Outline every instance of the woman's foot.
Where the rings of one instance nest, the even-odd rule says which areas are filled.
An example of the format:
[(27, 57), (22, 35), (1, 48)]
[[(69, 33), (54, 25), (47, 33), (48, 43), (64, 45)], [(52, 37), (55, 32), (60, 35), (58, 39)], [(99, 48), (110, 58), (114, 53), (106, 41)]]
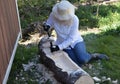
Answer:
[(95, 60), (100, 60), (98, 59), (103, 60), (101, 59), (109, 60), (109, 57), (107, 55), (98, 53), (95, 53), (91, 54), (91, 56), (92, 58), (90, 59)]

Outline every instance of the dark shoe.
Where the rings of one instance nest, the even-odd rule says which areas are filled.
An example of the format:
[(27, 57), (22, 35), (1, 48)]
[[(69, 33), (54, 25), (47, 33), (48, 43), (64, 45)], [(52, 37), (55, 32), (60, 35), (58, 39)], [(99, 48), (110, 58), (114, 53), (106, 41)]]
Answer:
[(99, 60), (100, 58), (100, 60), (104, 59), (105, 60), (109, 60), (109, 57), (108, 56), (104, 54), (94, 53), (95, 54), (91, 54), (92, 58), (92, 59)]

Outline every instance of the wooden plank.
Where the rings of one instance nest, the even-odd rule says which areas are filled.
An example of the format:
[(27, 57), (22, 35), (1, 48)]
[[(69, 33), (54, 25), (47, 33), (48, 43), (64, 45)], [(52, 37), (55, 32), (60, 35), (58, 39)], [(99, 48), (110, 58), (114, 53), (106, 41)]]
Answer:
[[(2, 61), (0, 62), (4, 62), (0, 64), (2, 64), (1, 67), (4, 66), (3, 70), (1, 70), (2, 72), (1, 71), (2, 75), (2, 80), (5, 74), (5, 72), (7, 68), (11, 54), (12, 54), (12, 51), (14, 47), (14, 42), (12, 41), (15, 41), (14, 35), (15, 36), (13, 31), (12, 33), (12, 31), (14, 27), (14, 26), (10, 24), (13, 24), (15, 22), (12, 22), (12, 11), (9, 10), (10, 6), (11, 5), (9, 5), (7, 0), (3, 0), (5, 1), (1, 1), (0, 4), (1, 11), (0, 14), (1, 12), (0, 16), (1, 22), (0, 20), (1, 24), (1, 32), (0, 32), (2, 37), (1, 38), (2, 41), (1, 42), (2, 46), (1, 44), (1, 49), (2, 53), (1, 58)], [(11, 11), (11, 16), (10, 14)]]
[(10, 58), (11, 55), (13, 50), (14, 46), (18, 33), (19, 27), (18, 25), (16, 9), (15, 4), (15, 0), (0, 0), (0, 33), (1, 37), (0, 40), (1, 38), (0, 47), (0, 63), (2, 68), (0, 68), (0, 72), (1, 70), (0, 75), (1, 79), (2, 79), (4, 75), (8, 65)]
[[(7, 14), (9, 14), (5, 11), (7, 11), (6, 8), (7, 10), (6, 6), (7, 4), (7, 8), (8, 7), (7, 3), (4, 2), (6, 1), (2, 1), (2, 21), (3, 19), (2, 23), (2, 27), (3, 37), (5, 43), (6, 55), (7, 53), (6, 58), (7, 63), (8, 61), (8, 57), (11, 53), (10, 45), (11, 46), (10, 44), (11, 40), (10, 42), (10, 37), (8, 28), (9, 28)], [(6, 64), (6, 66), (7, 66), (7, 65)]]
[[(5, 14), (3, 15), (5, 15), (7, 20), (6, 21), (7, 27), (6, 31), (7, 35), (7, 40), (9, 41), (8, 45), (9, 44), (8, 46), (10, 47), (6, 49), (9, 49), (9, 53), (11, 54), (14, 47), (15, 41), (17, 37), (18, 31), (15, 30), (19, 29), (18, 25), (16, 28), (16, 24), (18, 24), (18, 21), (14, 19), (17, 19), (14, 17), (17, 17), (17, 14), (14, 12), (16, 11), (13, 5), (16, 5), (12, 3), (14, 2), (5, 0), (4, 1), (5, 6), (4, 4), (5, 12)], [(10, 55), (9, 54), (8, 61), (10, 59)], [(9, 7), (9, 8), (8, 9), (8, 7)]]
[(6, 41), (6, 37), (7, 37), (5, 33), (7, 33), (5, 31), (6, 25), (4, 19), (5, 21), (4, 10), (3, 11), (4, 7), (3, 5), (5, 5), (1, 2), (0, 6), (1, 10), (1, 15), (0, 13), (1, 20), (0, 18), (1, 31), (0, 33), (2, 34), (1, 37), (2, 35), (1, 42), (3, 42), (3, 45), (0, 46), (2, 46), (3, 56), (3, 60), (5, 65), (4, 66), (6, 70), (6, 65), (8, 64), (7, 55), (9, 55), (7, 50), (6, 52), (6, 47), (9, 46), (5, 43), (8, 43)]
[[(14, 15), (13, 17), (14, 23), (13, 24), (14, 24), (14, 29), (15, 31), (14, 32), (15, 32), (15, 36), (16, 36), (15, 39), (15, 41), (18, 35), (18, 32), (21, 30), (19, 29), (19, 22), (18, 22), (17, 10), (16, 10), (16, 2), (14, 0), (12, 1), (11, 6), (12, 6), (12, 9), (11, 10)], [(15, 23), (15, 24), (14, 24)]]
[(21, 30), (19, 30), (19, 26), (18, 22), (19, 24), (18, 19), (16, 7), (16, 3), (14, 1), (10, 4), (12, 5), (12, 9), (14, 14), (13, 18), (15, 22), (14, 26), (15, 28), (15, 37), (16, 35), (15, 39), (16, 39), (19, 31)]
[(18, 16), (19, 18), (17, 11), (16, 4), (15, 0), (13, 4), (14, 4), (13, 7), (14, 5), (13, 9), (14, 7), (16, 11), (14, 11), (15, 16), (16, 28), (16, 33), (17, 35), (20, 30), (19, 25), (19, 21)]
[[(1, 48), (2, 43), (0, 43), (0, 84), (1, 84), (2, 81), (4, 76), (4, 69), (3, 64), (4, 66), (3, 61), (3, 57), (2, 59), (3, 54)], [(0, 38), (1, 40), (1, 36), (0, 34)]]
[(9, 62), (10, 57), (12, 53), (13, 47), (13, 43), (12, 43), (14, 36), (13, 34), (15, 34), (11, 31), (13, 31), (12, 26), (11, 26), (13, 21), (12, 21), (11, 17), (10, 12), (13, 12), (8, 9), (10, 9), (10, 5), (8, 3), (12, 0), (6, 1), (8, 0), (4, 0), (3, 5), (4, 3), (4, 9), (5, 13), (4, 11), (5, 14), (4, 15), (6, 16), (5, 21), (6, 27), (5, 27), (6, 41), (7, 41), (6, 45), (8, 45), (7, 50), (8, 52), (9, 50), (9, 55), (7, 57)]
[[(11, 1), (8, 3), (10, 7), (9, 8), (9, 13), (11, 17), (9, 18), (12, 20), (11, 24), (12, 22), (11, 27), (12, 31), (11, 31), (13, 39), (12, 37), (12, 45), (14, 45), (16, 37), (15, 39), (16, 35), (15, 34), (15, 29), (14, 24), (15, 24), (14, 20), (14, 16), (12, 8), (12, 4), (10, 3), (14, 0)], [(7, 1), (9, 0), (5, 0)]]
[(2, 84), (1, 76), (1, 72), (0, 75), (0, 84)]
[[(13, 21), (11, 23), (13, 24), (10, 24), (11, 28), (9, 28), (9, 32), (11, 33), (9, 33), (12, 39), (11, 43), (12, 47), (11, 51), (12, 50), (13, 50), (14, 45), (16, 41), (16, 39), (18, 35), (19, 30), (18, 21), (17, 16), (18, 18), (16, 10), (16, 6), (15, 1), (13, 1), (13, 0), (9, 2), (8, 5), (10, 6), (8, 10), (7, 11), (7, 15), (8, 13), (10, 17), (8, 17), (10, 21), (11, 20)], [(8, 1), (9, 0), (5, 0), (6, 2), (7, 3)]]
[(15, 10), (14, 12), (15, 16), (15, 20), (16, 24), (15, 25), (16, 29), (16, 33), (17, 35), (20, 30), (19, 26), (19, 22), (18, 17), (19, 17), (17, 13), (17, 10), (16, 5), (16, 1), (15, 0), (13, 1), (13, 5), (14, 11), (15, 9), (16, 11)]
[[(15, 41), (17, 37), (19, 31), (16, 31), (19, 29), (18, 22), (16, 9), (15, 2), (12, 0), (12, 1), (8, 3), (10, 7), (8, 11), (9, 11), (11, 17), (12, 23), (11, 27), (12, 31), (11, 31), (14, 38), (13, 37), (13, 42), (12, 42), (14, 46), (15, 42)], [(8, 0), (5, 1), (7, 2)]]
[[(1, 17), (0, 20), (0, 37), (1, 41), (0, 41), (0, 84), (2, 84), (3, 74), (2, 70), (3, 71), (4, 70), (3, 67), (3, 60), (2, 59), (3, 53), (1, 49), (2, 49), (2, 46), (1, 45), (4, 45), (2, 43), (2, 39), (1, 26)], [(1, 16), (1, 0), (0, 2), (0, 18)]]
[[(2, 28), (3, 38), (5, 45), (4, 46), (6, 55), (4, 57), (5, 60), (3, 61), (8, 63), (5, 63), (4, 67), (5, 65), (5, 70), (6, 72), (7, 68), (9, 62), (9, 57), (10, 59), (9, 55), (10, 57), (12, 53), (12, 48), (11, 50), (12, 45), (11, 44), (10, 45), (11, 41), (10, 42), (11, 38), (9, 34), (9, 29), (8, 20), (9, 22), (7, 15), (9, 13), (5, 12), (7, 11), (5, 6), (7, 6), (4, 4), (8, 4), (4, 2), (6, 1), (3, 1), (2, 4), (3, 4), (2, 7), (3, 11), (1, 12), (3, 13), (2, 17), (3, 15), (2, 20)], [(10, 16), (9, 15), (9, 17), (10, 17)]]
[(1, 81), (3, 80), (6, 70), (12, 54), (13, 50), (18, 34), (19, 30), (20, 31), (19, 27), (18, 18), (16, 10), (16, 7), (15, 0), (0, 0), (0, 41), (1, 39), (0, 44), (0, 84), (2, 83)]
[(3, 61), (6, 59), (2, 58), (5, 56), (4, 44), (2, 36), (1, 25), (1, 21), (0, 24), (0, 41), (1, 39), (0, 44), (0, 71), (1, 79), (0, 77), (2, 83), (3, 77), (4, 79), (5, 70), (5, 66), (6, 62)]
[[(6, 7), (7, 18), (8, 22), (7, 21), (8, 25), (8, 28), (7, 28), (9, 32), (10, 33), (8, 33), (10, 37), (9, 42), (10, 40), (10, 46), (11, 44), (10, 49), (12, 51), (10, 51), (12, 55), (13, 46), (13, 42), (12, 42), (14, 37), (14, 33), (13, 30), (14, 32), (13, 27), (12, 25), (14, 21), (13, 21), (11, 17), (11, 13), (12, 11), (10, 10), (11, 6), (9, 4), (12, 0), (7, 1), (9, 0), (4, 0), (5, 2), (6, 4), (7, 2)], [(9, 57), (10, 59), (11, 54)], [(8, 9), (8, 7), (9, 7), (9, 8)]]

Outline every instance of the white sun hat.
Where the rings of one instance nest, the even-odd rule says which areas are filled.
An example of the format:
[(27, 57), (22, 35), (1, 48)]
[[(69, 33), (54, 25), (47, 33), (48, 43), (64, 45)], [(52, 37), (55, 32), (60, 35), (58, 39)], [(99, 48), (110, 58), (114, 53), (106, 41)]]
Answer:
[(76, 7), (70, 3), (70, 2), (66, 0), (63, 0), (58, 3), (56, 4), (55, 5), (52, 10), (52, 13), (55, 17), (56, 18), (60, 20), (69, 20), (70, 18), (74, 16)]

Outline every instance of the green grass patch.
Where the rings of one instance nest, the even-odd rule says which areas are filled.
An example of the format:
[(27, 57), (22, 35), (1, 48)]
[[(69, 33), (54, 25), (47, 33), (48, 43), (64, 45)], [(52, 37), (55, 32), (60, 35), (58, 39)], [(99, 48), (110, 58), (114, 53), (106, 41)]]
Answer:
[[(120, 33), (117, 32), (120, 32), (119, 27), (118, 28), (116, 33), (115, 30), (107, 31), (108, 32), (103, 32), (99, 34), (92, 34), (84, 35), (85, 40), (87, 48), (87, 49), (90, 53), (94, 53), (96, 52), (105, 54), (109, 56), (110, 60), (107, 61), (103, 60), (101, 61), (101, 65), (103, 66), (102, 68), (104, 69), (100, 70), (99, 71), (100, 75), (99, 73), (98, 78), (99, 76), (101, 77), (103, 76), (110, 77), (114, 80), (116, 79), (120, 80), (120, 65), (119, 67), (120, 63), (119, 61), (120, 59)], [(97, 67), (98, 65), (95, 64), (98, 62), (93, 62), (92, 64)], [(93, 72), (92, 74), (90, 70), (90, 74), (93, 75)], [(89, 70), (88, 71), (89, 73)]]
[(118, 2), (119, 3), (115, 3), (108, 5), (100, 5), (99, 8), (98, 16), (96, 16), (97, 10), (97, 6), (98, 8), (97, 4), (91, 5), (80, 5), (78, 8), (78, 10), (76, 10), (76, 14), (79, 18), (80, 22), (80, 26), (87, 26), (91, 28), (96, 27), (100, 27), (109, 26), (114, 24), (114, 25), (118, 23), (119, 25), (120, 23), (120, 16), (119, 18), (120, 14), (120, 10), (119, 6), (120, 8), (120, 3)]
[[(7, 84), (24, 84), (25, 82), (20, 81), (16, 81), (16, 77), (20, 74), (21, 70), (22, 70), (23, 73), (23, 68), (22, 64), (26, 64), (33, 58), (37, 55), (38, 51), (37, 47), (35, 46), (25, 46), (19, 45), (16, 52), (12, 67), (9, 77), (8, 82)], [(27, 72), (26, 74), (22, 74), (25, 76), (29, 75), (28, 74)], [(30, 84), (29, 81), (27, 82)]]

